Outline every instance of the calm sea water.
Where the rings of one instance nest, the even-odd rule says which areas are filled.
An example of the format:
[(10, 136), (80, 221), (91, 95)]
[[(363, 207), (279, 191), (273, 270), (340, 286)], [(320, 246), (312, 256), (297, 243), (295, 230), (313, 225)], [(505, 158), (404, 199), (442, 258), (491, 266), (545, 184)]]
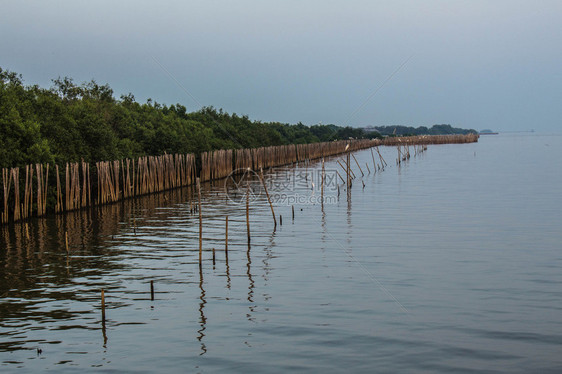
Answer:
[[(198, 214), (190, 211), (192, 190), (184, 189), (93, 210), (0, 229), (0, 372), (34, 372), (39, 370), (152, 373), (199, 372), (409, 372), (562, 373), (562, 172), (562, 137), (534, 135), (482, 136), (477, 144), (429, 146), (427, 151), (396, 167), (397, 148), (380, 149), (389, 166), (374, 175), (370, 150), (355, 153), (365, 177), (352, 159), (355, 177), (350, 200), (335, 171), (343, 172), (334, 159), (326, 160), (325, 202), (321, 204), (320, 163), (270, 171), (267, 178), (278, 221), (275, 232), (270, 209), (263, 194), (250, 201), (251, 245), (246, 244), (245, 201), (230, 182), (227, 195), (223, 182), (203, 186), (203, 264), (200, 272), (198, 261)], [(106, 290), (106, 321), (101, 320), (100, 289)], [(225, 255), (225, 215), (229, 216), (229, 252)], [(70, 252), (65, 249), (65, 231), (69, 235)], [(151, 300), (150, 281), (154, 281), (155, 299)]]

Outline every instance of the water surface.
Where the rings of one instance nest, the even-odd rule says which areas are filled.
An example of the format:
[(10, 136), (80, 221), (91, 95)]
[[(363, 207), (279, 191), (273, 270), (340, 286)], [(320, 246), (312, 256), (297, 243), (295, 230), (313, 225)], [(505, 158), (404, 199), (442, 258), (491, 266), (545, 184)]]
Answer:
[[(396, 166), (397, 148), (380, 149), (389, 166), (375, 174), (370, 150), (355, 153), (365, 176), (351, 159), (355, 177), (350, 199), (336, 172), (343, 173), (335, 158), (326, 161), (325, 201), (321, 203), (320, 163), (270, 170), (267, 179), (278, 222), (276, 231), (265, 195), (256, 196), (250, 203), (251, 243), (247, 243), (244, 199), (233, 195), (233, 185), (226, 194), (223, 182), (203, 185), (203, 265), (199, 269), (198, 214), (193, 211), (193, 191), (187, 188), (104, 207), (0, 229), (0, 371), (13, 372), (44, 370), (114, 372), (305, 372), (467, 372), (514, 373), (562, 371), (562, 234), (560, 230), (562, 136), (484, 136), (475, 144), (429, 146), (426, 152)], [(101, 319), (100, 290), (106, 290), (106, 322)], [(225, 254), (225, 217), (229, 215), (229, 252)], [(64, 232), (69, 234), (70, 251), (65, 250)], [(154, 282), (156, 300), (151, 300), (150, 281)], [(257, 192), (259, 181), (251, 182)], [(215, 247), (215, 266), (211, 258)]]

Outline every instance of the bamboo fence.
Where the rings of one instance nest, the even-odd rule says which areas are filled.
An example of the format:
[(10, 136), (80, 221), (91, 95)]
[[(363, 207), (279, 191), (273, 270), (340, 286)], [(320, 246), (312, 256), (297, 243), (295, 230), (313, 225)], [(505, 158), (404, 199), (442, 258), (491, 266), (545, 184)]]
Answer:
[(225, 178), (234, 173), (240, 173), (248, 169), (258, 170), (317, 159), (383, 145), (388, 146), (397, 146), (400, 154), (409, 154), (409, 146), (433, 144), (466, 143), (478, 141), (478, 134), (462, 135), (391, 137), (380, 140), (344, 140), (320, 143), (273, 146), (250, 149), (222, 150), (204, 152), (200, 155), (201, 169), (197, 170), (196, 156), (192, 154), (166, 154), (159, 156), (147, 156), (132, 160), (104, 161), (96, 162), (94, 167), (84, 161), (64, 164), (63, 175), (58, 165), (54, 165), (54, 173), (49, 174), (50, 165), (37, 164), (24, 166), (25, 178), (18, 167), (12, 168), (2, 168), (2, 191), (0, 218), (0, 225), (27, 219), (33, 216), (42, 217), (49, 211), (61, 213), (98, 205), (108, 204), (134, 197), (192, 185), (198, 175), (203, 182)]

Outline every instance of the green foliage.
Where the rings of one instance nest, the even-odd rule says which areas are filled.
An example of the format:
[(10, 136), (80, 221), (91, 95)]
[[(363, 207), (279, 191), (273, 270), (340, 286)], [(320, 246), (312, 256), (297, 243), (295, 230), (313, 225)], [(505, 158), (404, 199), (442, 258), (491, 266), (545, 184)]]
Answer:
[[(195, 112), (188, 112), (186, 107), (180, 104), (167, 106), (149, 100), (143, 104), (137, 102), (132, 94), (124, 95), (115, 100), (113, 90), (107, 85), (99, 85), (94, 80), (78, 85), (69, 77), (53, 79), (53, 87), (46, 89), (35, 86), (24, 86), (21, 75), (0, 68), (0, 167), (12, 167), (35, 163), (62, 163), (79, 161), (94, 162), (168, 153), (196, 153), (217, 149), (251, 148), (264, 146), (320, 142), (354, 138), (372, 138), (380, 135), (376, 132), (368, 133), (361, 129), (331, 125), (315, 125), (310, 127), (300, 123), (293, 125), (276, 122), (251, 121), (247, 115), (229, 114), (211, 107), (205, 107)], [(435, 131), (448, 131), (447, 124)]]

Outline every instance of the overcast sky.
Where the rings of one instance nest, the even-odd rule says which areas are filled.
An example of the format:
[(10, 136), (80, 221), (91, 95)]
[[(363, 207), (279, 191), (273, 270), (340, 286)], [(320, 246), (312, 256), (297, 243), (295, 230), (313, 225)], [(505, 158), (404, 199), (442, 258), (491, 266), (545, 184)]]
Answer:
[(378, 1), (282, 0), (131, 1), (6, 1), (0, 0), (0, 67), (23, 74), (25, 83), (49, 87), (53, 78), (69, 76), (79, 83), (93, 79), (114, 89), (116, 98), (131, 91), (140, 103), (150, 98), (164, 104), (182, 103), (191, 111), (210, 105), (258, 120), (313, 124), (317, 123), (359, 126), (397, 124), (415, 126), (449, 123), (457, 127), (509, 131), (534, 129), (541, 132), (562, 132), (562, 1)]

